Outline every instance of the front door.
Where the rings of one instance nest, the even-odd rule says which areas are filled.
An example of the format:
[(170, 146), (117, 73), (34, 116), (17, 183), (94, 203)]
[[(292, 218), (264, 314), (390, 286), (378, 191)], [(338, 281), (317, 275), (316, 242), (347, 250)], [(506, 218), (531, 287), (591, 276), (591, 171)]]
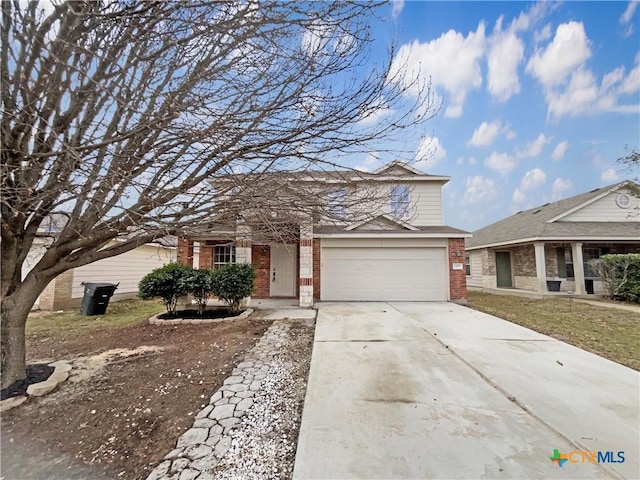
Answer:
[(496, 261), (497, 283), (497, 288), (512, 288), (512, 278), (510, 256), (510, 252), (496, 252)]
[(275, 297), (293, 297), (296, 293), (296, 262), (297, 248), (295, 244), (287, 245), (271, 245), (271, 269), (270, 296)]

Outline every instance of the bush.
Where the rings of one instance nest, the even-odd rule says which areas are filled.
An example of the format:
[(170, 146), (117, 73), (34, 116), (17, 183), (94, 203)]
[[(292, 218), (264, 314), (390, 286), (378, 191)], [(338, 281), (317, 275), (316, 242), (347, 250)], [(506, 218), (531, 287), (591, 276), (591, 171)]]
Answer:
[(619, 298), (636, 303), (640, 302), (640, 254), (607, 254), (596, 260), (590, 262), (603, 283), (608, 296), (611, 298)]
[(139, 297), (143, 299), (149, 299), (157, 297), (161, 298), (169, 314), (175, 315), (176, 311), (176, 306), (178, 298), (189, 293), (186, 285), (184, 279), (194, 271), (191, 267), (177, 263), (170, 263), (147, 274), (139, 283)]
[(185, 274), (180, 280), (182, 283), (182, 289), (193, 296), (196, 301), (199, 314), (203, 313), (205, 309), (207, 301), (213, 294), (212, 289), (213, 284), (212, 279), (212, 271), (206, 270), (191, 269), (190, 271), (185, 273)]
[(253, 266), (245, 263), (237, 264), (229, 263), (212, 272), (212, 288), (213, 292), (220, 300), (224, 302), (233, 314), (239, 313), (241, 301), (252, 293), (255, 274)]

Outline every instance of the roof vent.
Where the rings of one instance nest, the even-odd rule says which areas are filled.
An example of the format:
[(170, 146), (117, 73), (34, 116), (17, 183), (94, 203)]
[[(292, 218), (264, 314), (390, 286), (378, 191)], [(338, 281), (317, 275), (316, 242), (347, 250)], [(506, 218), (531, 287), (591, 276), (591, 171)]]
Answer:
[(600, 188), (596, 188), (590, 191), (588, 192), (590, 193), (594, 193), (600, 190)]
[(546, 206), (550, 205), (549, 201), (547, 204), (546, 202), (543, 206), (542, 204), (542, 207), (546, 207)]
[(518, 211), (517, 213), (516, 211), (516, 215), (522, 213), (522, 211)]
[(541, 210), (539, 207), (537, 210), (536, 208), (536, 210), (532, 212), (532, 214), (536, 214), (542, 211)]

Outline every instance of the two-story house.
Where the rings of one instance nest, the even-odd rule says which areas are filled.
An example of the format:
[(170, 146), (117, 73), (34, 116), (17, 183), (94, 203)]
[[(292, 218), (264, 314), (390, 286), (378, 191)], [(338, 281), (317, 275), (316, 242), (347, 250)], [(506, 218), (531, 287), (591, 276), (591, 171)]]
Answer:
[[(450, 177), (429, 175), (400, 162), (393, 162), (372, 173), (326, 172), (287, 177), (286, 182), (308, 182), (304, 188), (322, 190), (321, 185), (330, 186), (331, 195), (323, 197), (326, 209), (333, 213), (331, 220), (314, 210), (303, 216), (298, 213), (295, 225), (283, 224), (283, 232), (274, 231), (270, 238), (252, 234), (252, 222), (248, 219), (220, 231), (211, 232), (204, 236), (183, 236), (179, 238), (177, 257), (180, 262), (192, 265), (194, 260), (194, 245), (199, 250), (196, 267), (210, 269), (229, 262), (251, 262), (257, 267), (253, 298), (299, 298), (300, 306), (311, 306), (314, 300), (331, 301), (464, 301), (466, 297), (466, 281), (464, 267), (464, 240), (470, 233), (444, 225), (442, 202), (442, 187)], [(264, 211), (275, 220), (279, 214), (272, 199)], [(282, 210), (292, 209), (290, 204), (282, 204)]]

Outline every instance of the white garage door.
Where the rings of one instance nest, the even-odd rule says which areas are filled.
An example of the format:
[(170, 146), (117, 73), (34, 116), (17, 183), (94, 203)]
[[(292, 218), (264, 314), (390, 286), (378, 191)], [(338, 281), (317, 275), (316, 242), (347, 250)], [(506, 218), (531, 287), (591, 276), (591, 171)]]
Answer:
[(341, 301), (447, 301), (446, 249), (435, 247), (422, 248), (418, 247), (323, 247), (321, 254), (321, 299)]

